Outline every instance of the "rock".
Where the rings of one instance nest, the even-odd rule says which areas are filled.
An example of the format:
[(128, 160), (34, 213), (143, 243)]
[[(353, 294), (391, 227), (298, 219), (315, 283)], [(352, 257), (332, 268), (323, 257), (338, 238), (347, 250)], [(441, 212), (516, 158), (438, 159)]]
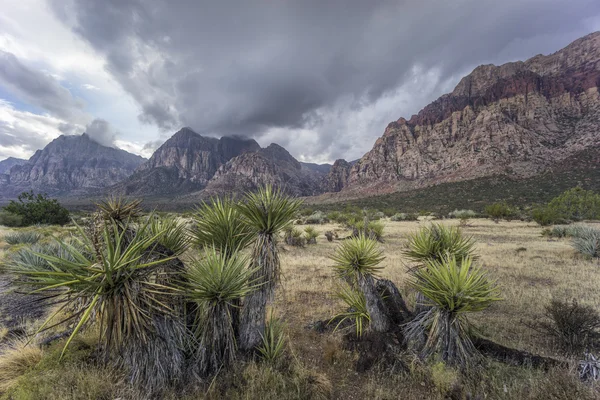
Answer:
[(12, 157), (10, 157), (1, 161), (0, 162), (0, 174), (8, 174), (11, 168), (16, 165), (22, 165), (28, 162), (27, 161), (27, 160), (20, 159)]
[(24, 164), (17, 163), (11, 167), (7, 178), (3, 178), (4, 186), (1, 191), (5, 197), (14, 197), (23, 191), (32, 190), (39, 192), (45, 192), (54, 196), (61, 196), (86, 193), (93, 190), (110, 186), (130, 176), (134, 171), (144, 160), (143, 158), (119, 149), (103, 146), (91, 139), (86, 133), (82, 135), (68, 136), (61, 136), (52, 141), (43, 149), (38, 151)]
[[(407, 120), (403, 118), (389, 124), (372, 149), (352, 167), (342, 192), (351, 195), (386, 193), (430, 186), (442, 182), (454, 182), (498, 175), (519, 179), (535, 176), (547, 170), (560, 161), (600, 144), (600, 98), (598, 90), (600, 79), (600, 31), (580, 39), (552, 55), (538, 55), (524, 62), (507, 63), (501, 66), (487, 65), (478, 67), (470, 74), (461, 80), (452, 93), (444, 95)], [(340, 186), (333, 184), (331, 191)]]
[(348, 179), (351, 169), (351, 164), (343, 159), (337, 159), (334, 163), (330, 170), (325, 182), (324, 186), (324, 190), (328, 192), (338, 192), (342, 190), (347, 184)]

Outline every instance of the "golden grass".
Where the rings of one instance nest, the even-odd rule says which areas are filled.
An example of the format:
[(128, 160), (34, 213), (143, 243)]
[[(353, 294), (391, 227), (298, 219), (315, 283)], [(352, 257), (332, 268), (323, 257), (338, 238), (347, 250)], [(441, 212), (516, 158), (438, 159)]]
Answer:
[[(293, 373), (281, 373), (259, 365), (249, 364), (231, 379), (238, 380), (234, 390), (220, 382), (220, 394), (226, 393), (233, 398), (277, 398), (286, 398), (284, 386), (291, 385), (297, 390), (326, 398), (332, 393), (332, 398), (444, 398), (444, 391), (454, 384), (455, 376), (444, 369), (418, 362), (408, 375), (402, 374), (391, 376), (374, 371), (358, 375), (352, 368), (357, 355), (343, 348), (340, 333), (319, 334), (305, 327), (313, 322), (328, 319), (343, 309), (343, 304), (332, 295), (337, 282), (330, 258), (339, 242), (328, 242), (322, 233), (336, 230), (341, 238), (350, 233), (336, 224), (312, 225), (320, 234), (316, 244), (301, 248), (281, 245), (282, 283), (277, 290), (276, 315), (286, 322), (290, 351), (297, 366)], [(598, 262), (579, 257), (571, 247), (568, 239), (548, 239), (540, 235), (542, 229), (537, 224), (517, 221), (496, 223), (482, 219), (473, 219), (462, 231), (475, 237), (481, 266), (500, 287), (503, 299), (484, 312), (472, 316), (472, 320), (485, 336), (503, 344), (542, 355), (558, 356), (549, 342), (531, 327), (543, 314), (544, 308), (553, 297), (569, 300), (575, 298), (581, 303), (600, 308), (600, 266)], [(467, 386), (477, 384), (476, 391), (492, 398), (574, 398), (564, 393), (554, 394), (560, 385), (546, 385), (548, 378), (560, 381), (584, 398), (595, 398), (589, 391), (581, 392), (572, 371), (545, 372), (491, 362), (470, 382), (461, 382)], [(410, 262), (402, 255), (407, 235), (430, 223), (426, 221), (385, 222), (383, 249), (386, 257), (381, 276), (394, 281), (411, 307), (415, 296), (406, 285)], [(218, 394), (204, 388), (192, 398), (218, 398)], [(459, 225), (459, 220), (443, 220), (442, 224)]]
[(42, 359), (43, 353), (39, 347), (33, 344), (29, 344), (24, 340), (16, 340), (3, 349), (0, 359), (0, 394), (11, 388), (21, 376), (28, 372), (32, 368), (36, 366)]

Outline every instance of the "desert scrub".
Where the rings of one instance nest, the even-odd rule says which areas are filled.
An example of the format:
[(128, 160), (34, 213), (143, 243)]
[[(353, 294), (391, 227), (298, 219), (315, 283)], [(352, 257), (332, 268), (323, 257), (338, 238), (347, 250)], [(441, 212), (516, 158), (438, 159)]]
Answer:
[(300, 247), (304, 247), (307, 242), (306, 238), (303, 236), (302, 232), (297, 228), (289, 226), (284, 230), (284, 239), (285, 243), (291, 246)]
[(497, 222), (503, 219), (508, 221), (512, 220), (515, 216), (515, 210), (506, 203), (494, 203), (485, 207), (485, 214), (494, 221)]
[(308, 216), (304, 219), (304, 223), (307, 224), (323, 224), (329, 221), (325, 213), (321, 211), (315, 211), (314, 213)]
[(395, 222), (402, 221), (417, 221), (418, 219), (418, 215), (413, 213), (396, 213), (390, 217), (390, 220)]
[(551, 338), (564, 351), (569, 354), (581, 354), (584, 350), (589, 349), (589, 350), (598, 348), (600, 337), (600, 316), (594, 307), (579, 304), (575, 299), (569, 302), (554, 299), (545, 308), (545, 321), (539, 322), (539, 328)]
[(0, 356), (0, 394), (7, 391), (17, 384), (19, 378), (35, 367), (41, 361), (43, 354), (42, 350), (36, 345), (32, 343), (28, 345), (26, 340), (22, 339), (8, 344), (3, 350)]
[(315, 228), (311, 226), (307, 226), (304, 230), (304, 234), (306, 239), (306, 243), (309, 244), (317, 244), (317, 239), (319, 235), (319, 234)]
[(345, 311), (337, 314), (329, 321), (330, 324), (335, 322), (334, 331), (337, 331), (346, 321), (350, 321), (355, 328), (355, 332), (358, 337), (362, 336), (368, 326), (370, 318), (367, 308), (365, 296), (361, 291), (357, 290), (348, 284), (341, 284), (335, 289), (334, 296), (345, 304)]

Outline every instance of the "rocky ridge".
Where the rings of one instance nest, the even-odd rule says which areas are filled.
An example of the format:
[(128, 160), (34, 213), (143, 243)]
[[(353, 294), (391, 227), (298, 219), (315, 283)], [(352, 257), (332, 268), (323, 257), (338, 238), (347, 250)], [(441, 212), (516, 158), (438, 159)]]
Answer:
[(600, 97), (598, 91), (600, 80), (600, 31), (577, 40), (558, 52), (548, 56), (538, 55), (524, 62), (507, 63), (501, 66), (487, 65), (478, 67), (470, 74), (461, 80), (452, 93), (444, 95), (407, 120), (403, 118), (389, 124), (372, 149), (353, 166), (342, 192), (346, 195), (355, 196), (408, 190), (438, 183), (468, 180), (486, 176), (501, 175), (523, 178), (539, 174), (557, 162), (600, 143)]

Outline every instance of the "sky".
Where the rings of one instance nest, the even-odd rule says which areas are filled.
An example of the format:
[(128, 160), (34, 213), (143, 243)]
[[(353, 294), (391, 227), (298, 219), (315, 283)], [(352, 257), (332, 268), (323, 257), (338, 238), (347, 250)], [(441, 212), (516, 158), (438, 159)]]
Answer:
[(341, 158), (355, 160), (370, 150), (389, 122), (410, 117), (439, 96), (452, 90), (461, 78), (480, 64), (499, 64), (554, 52), (580, 37), (600, 29), (600, 1), (596, 0), (369, 0), (246, 0), (242, 1), (160, 0), (0, 0), (0, 160), (9, 157), (27, 158), (57, 136), (87, 133), (96, 141), (147, 157), (179, 128), (187, 126), (204, 136), (236, 135), (255, 138), (263, 147), (275, 141), (301, 161), (322, 163)]

